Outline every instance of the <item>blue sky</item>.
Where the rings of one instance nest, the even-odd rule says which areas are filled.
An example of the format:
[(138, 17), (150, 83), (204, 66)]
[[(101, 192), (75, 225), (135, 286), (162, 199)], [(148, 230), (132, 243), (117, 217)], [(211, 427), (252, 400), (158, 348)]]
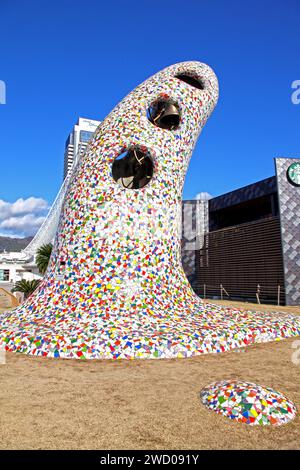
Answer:
[[(0, 106), (0, 199), (5, 205), (5, 217), (32, 215), (39, 217), (46, 211), (44, 202), (33, 209), (35, 200), (52, 202), (62, 182), (64, 143), (70, 130), (79, 116), (102, 120), (122, 98), (142, 81), (165, 66), (184, 60), (198, 60), (208, 63), (218, 75), (220, 86), (220, 101), (202, 133), (191, 161), (185, 184), (184, 198), (192, 198), (201, 190), (217, 195), (274, 174), (273, 156), (300, 157), (300, 105), (292, 105), (292, 81), (300, 79), (299, 47), (300, 41), (300, 4), (298, 0), (271, 1), (179, 0), (128, 1), (76, 0), (0, 0), (0, 60), (0, 80), (6, 81), (7, 103)], [(31, 212), (18, 214), (16, 207), (24, 207), (20, 201), (29, 199)], [(0, 233), (10, 233), (1, 229), (1, 207), (0, 203)], [(21, 225), (14, 233), (22, 233)]]

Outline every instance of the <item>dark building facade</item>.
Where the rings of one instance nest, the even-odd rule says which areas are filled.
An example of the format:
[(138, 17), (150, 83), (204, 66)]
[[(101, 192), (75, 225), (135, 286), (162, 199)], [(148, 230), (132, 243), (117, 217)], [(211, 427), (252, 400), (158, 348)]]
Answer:
[[(195, 292), (202, 297), (221, 297), (234, 299), (257, 300), (264, 302), (296, 305), (300, 305), (300, 159), (275, 158), (276, 175), (266, 179), (209, 200), (198, 200), (184, 201), (183, 208), (182, 260), (185, 271)], [(190, 224), (185, 224), (184, 220), (189, 216)]]

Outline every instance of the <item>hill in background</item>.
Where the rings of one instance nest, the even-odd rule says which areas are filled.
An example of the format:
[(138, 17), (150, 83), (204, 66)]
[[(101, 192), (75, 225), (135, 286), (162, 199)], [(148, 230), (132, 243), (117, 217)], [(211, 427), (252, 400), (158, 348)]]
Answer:
[(34, 237), (18, 238), (6, 237), (0, 236), (0, 253), (4, 251), (5, 250), (8, 252), (19, 252), (26, 247), (33, 238)]

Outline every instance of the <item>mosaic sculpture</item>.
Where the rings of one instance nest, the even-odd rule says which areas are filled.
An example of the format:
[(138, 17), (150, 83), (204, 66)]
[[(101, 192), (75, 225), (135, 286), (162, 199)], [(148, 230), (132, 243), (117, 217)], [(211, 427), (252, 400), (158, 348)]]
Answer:
[(296, 413), (296, 409), (295, 405), (280, 393), (269, 388), (265, 388), (255, 384), (235, 381), (221, 381), (213, 384), (203, 389), (200, 394), (201, 399), (203, 403), (207, 408), (233, 420), (243, 423), (253, 425), (271, 425), (278, 426), (287, 423), (295, 417)]
[(181, 229), (180, 225), (182, 192), (185, 176), (194, 145), (201, 130), (217, 102), (218, 88), (216, 76), (207, 65), (197, 62), (185, 62), (168, 67), (147, 80), (126, 97), (99, 126), (83, 157), (79, 161), (72, 175), (64, 201), (52, 255), (46, 275), (38, 289), (21, 307), (0, 316), (0, 337), (8, 350), (41, 356), (96, 359), (185, 357), (203, 353), (220, 352), (258, 342), (276, 340), (300, 334), (300, 320), (291, 315), (246, 312), (204, 303), (192, 291), (182, 268), (180, 251)]

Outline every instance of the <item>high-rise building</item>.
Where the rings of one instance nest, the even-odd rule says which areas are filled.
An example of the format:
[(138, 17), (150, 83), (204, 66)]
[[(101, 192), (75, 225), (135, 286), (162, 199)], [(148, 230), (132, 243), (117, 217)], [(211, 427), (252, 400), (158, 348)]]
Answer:
[(84, 152), (89, 141), (100, 123), (100, 121), (93, 120), (80, 117), (77, 123), (72, 130), (68, 137), (66, 141), (65, 147), (64, 162), (64, 179), (72, 166), (76, 155), (81, 156)]

